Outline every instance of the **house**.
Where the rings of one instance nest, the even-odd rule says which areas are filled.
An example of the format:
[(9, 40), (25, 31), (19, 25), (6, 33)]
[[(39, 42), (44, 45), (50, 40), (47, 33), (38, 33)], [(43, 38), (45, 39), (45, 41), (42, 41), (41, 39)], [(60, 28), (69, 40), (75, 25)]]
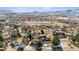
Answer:
[(65, 32), (64, 32), (60, 30), (56, 31), (55, 31), (52, 33), (60, 38), (66, 38), (66, 36)]

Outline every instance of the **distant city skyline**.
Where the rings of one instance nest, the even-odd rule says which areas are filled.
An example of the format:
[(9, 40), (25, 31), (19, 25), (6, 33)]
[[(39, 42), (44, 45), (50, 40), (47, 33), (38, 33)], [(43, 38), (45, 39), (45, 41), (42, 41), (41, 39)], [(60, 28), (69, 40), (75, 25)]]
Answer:
[(0, 7), (0, 10), (10, 10), (14, 12), (32, 12), (37, 11), (41, 12), (52, 11), (57, 11), (70, 10), (79, 9), (79, 7)]

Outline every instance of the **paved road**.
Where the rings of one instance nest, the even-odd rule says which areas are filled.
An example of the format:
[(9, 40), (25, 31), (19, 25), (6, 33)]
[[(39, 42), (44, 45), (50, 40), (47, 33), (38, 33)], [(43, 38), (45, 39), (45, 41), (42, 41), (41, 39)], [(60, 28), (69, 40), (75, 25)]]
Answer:
[(43, 51), (52, 51), (52, 49), (51, 44), (44, 44), (43, 47)]

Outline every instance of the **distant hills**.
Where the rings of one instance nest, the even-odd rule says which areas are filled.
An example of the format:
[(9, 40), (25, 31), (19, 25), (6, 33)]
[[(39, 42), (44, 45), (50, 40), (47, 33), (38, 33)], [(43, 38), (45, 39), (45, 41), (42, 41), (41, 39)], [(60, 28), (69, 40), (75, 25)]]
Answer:
[[(53, 13), (66, 14), (79, 14), (79, 9), (73, 9), (75, 10), (68, 9), (70, 10), (58, 11), (53, 11), (41, 12), (37, 11), (31, 12), (25, 12), (26, 13)], [(0, 13), (16, 13), (18, 12), (14, 12), (10, 10), (0, 10)], [(22, 12), (21, 11), (21, 13), (22, 13)], [(23, 12), (23, 13), (24, 13), (24, 12)]]
[(0, 10), (0, 13), (15, 13), (13, 11), (9, 10)]
[(53, 13), (58, 13), (69, 14), (79, 14), (79, 9), (72, 10), (68, 9), (70, 10), (58, 11), (57, 11)]

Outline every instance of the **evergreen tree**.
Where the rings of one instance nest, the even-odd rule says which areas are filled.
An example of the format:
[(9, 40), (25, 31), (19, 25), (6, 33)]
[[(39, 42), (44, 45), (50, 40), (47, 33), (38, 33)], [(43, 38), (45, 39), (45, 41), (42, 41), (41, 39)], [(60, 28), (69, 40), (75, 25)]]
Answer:
[(37, 51), (42, 50), (43, 43), (41, 41), (37, 41), (36, 44), (36, 50), (39, 50)]
[(27, 39), (28, 37), (31, 41), (32, 39), (32, 34), (30, 32), (27, 36)]
[(44, 30), (42, 28), (41, 33), (44, 34)]
[(57, 36), (54, 36), (53, 40), (52, 38), (52, 44), (55, 46), (59, 44), (60, 42), (59, 38)]
[(77, 33), (75, 37), (75, 41), (79, 42), (79, 33)]
[(0, 35), (0, 42), (4, 41), (3, 37), (4, 36)]

